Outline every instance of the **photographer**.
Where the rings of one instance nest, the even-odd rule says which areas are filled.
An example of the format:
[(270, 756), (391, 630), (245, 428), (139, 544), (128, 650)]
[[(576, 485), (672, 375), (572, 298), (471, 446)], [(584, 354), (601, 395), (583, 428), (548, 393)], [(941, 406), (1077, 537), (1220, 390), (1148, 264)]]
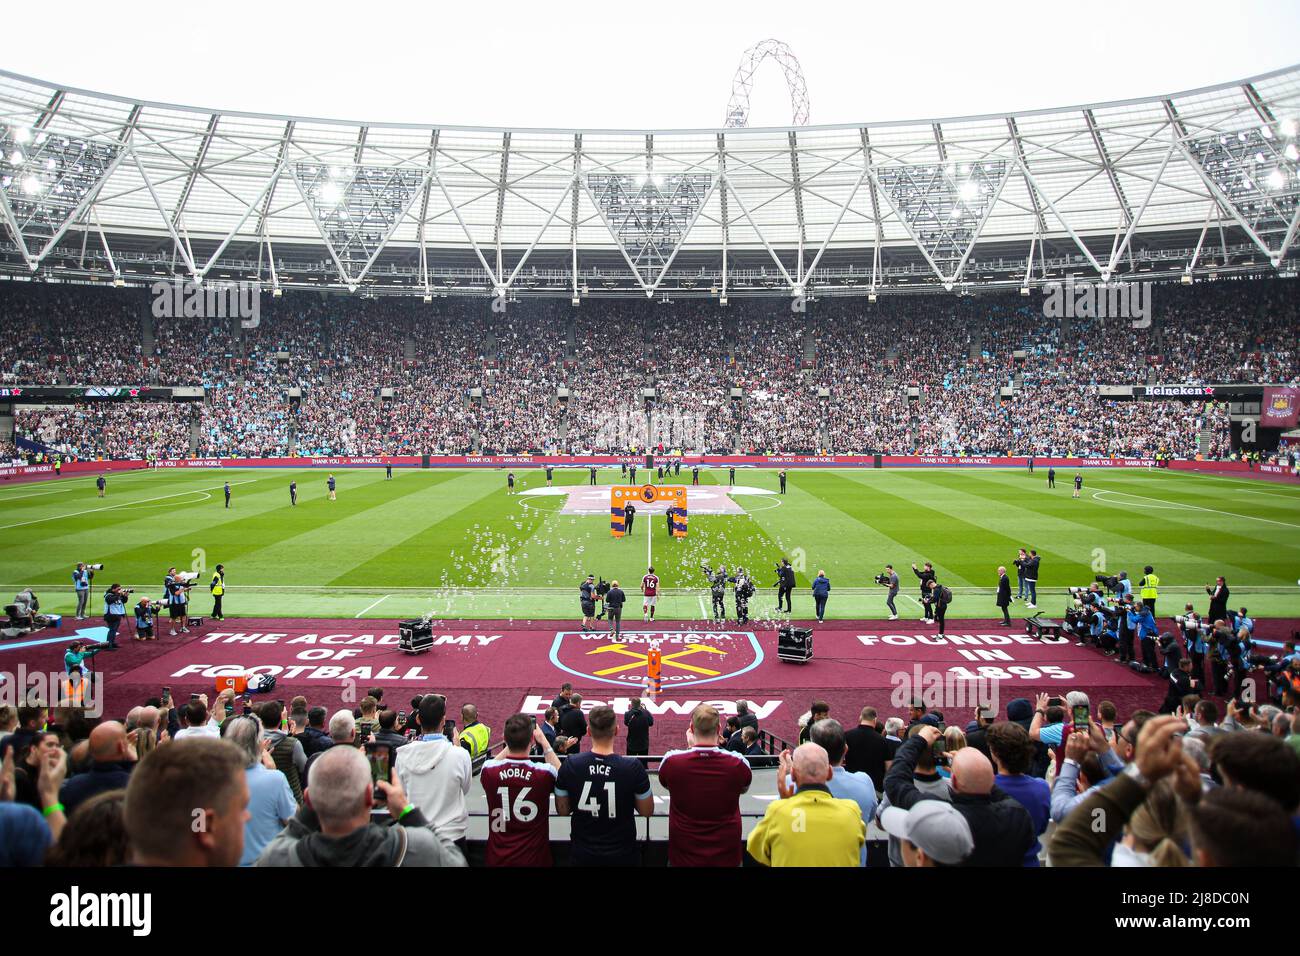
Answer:
[(179, 618), (182, 635), (188, 633), (187, 620), (188, 598), (189, 587), (177, 572), (176, 567), (170, 567), (164, 581), (164, 592), (170, 620), (170, 636), (177, 636), (176, 623)]
[(1155, 641), (1159, 633), (1152, 612), (1143, 601), (1137, 601), (1127, 615), (1128, 627), (1138, 636), (1142, 657), (1142, 663), (1149, 673), (1153, 673), (1158, 669), (1155, 654)]
[(1117, 644), (1120, 662), (1127, 664), (1134, 659), (1133, 631), (1129, 622), (1129, 614), (1133, 606), (1131, 595), (1126, 595), (1119, 599), (1112, 599), (1111, 604), (1116, 626)]
[(1187, 603), (1183, 614), (1174, 618), (1182, 631), (1191, 663), (1191, 676), (1196, 682), (1197, 686), (1203, 686), (1204, 678), (1204, 661), (1208, 648), (1207, 637), (1210, 629), (1195, 612), (1192, 604)]
[(65, 671), (70, 673), (74, 667), (81, 668), (84, 662), (98, 653), (104, 647), (85, 641), (77, 640), (70, 645), (64, 657)]
[(72, 575), (76, 597), (76, 605), (75, 620), (81, 621), (87, 619), (87, 609), (90, 593), (90, 588), (94, 573), (84, 562), (79, 562)]
[(33, 629), (38, 624), (37, 616), (40, 606), (39, 601), (31, 588), (26, 587), (16, 595), (13, 602), (15, 609), (14, 617), (26, 628)]
[(1210, 597), (1210, 602), (1206, 617), (1211, 620), (1228, 620), (1230, 616), (1228, 605), (1230, 594), (1225, 577), (1219, 576), (1214, 585), (1206, 585), (1205, 590)]
[(738, 567), (735, 576), (729, 579), (734, 583), (734, 598), (736, 607), (738, 624), (744, 624), (748, 622), (748, 602), (755, 592), (754, 585), (742, 566)]
[(716, 622), (722, 623), (726, 621), (725, 604), (725, 593), (728, 580), (725, 566), (720, 566), (716, 572), (709, 565), (703, 565), (702, 570), (708, 579), (711, 592), (712, 604), (712, 612)]
[(116, 640), (119, 626), (126, 613), (126, 602), (132, 590), (122, 588), (120, 584), (114, 582), (104, 594), (104, 620), (108, 630), (105, 643), (106, 649), (113, 650), (119, 649)]
[(891, 563), (887, 564), (882, 573), (876, 577), (876, 583), (884, 587), (888, 588), (886, 604), (890, 612), (889, 621), (897, 620), (899, 616), (895, 602), (900, 590), (900, 580)]
[(136, 640), (156, 640), (154, 631), (156, 607), (149, 597), (145, 596), (135, 605), (133, 611), (135, 620)]
[(947, 609), (953, 599), (953, 594), (951, 590), (932, 579), (929, 583), (929, 604), (932, 609), (934, 623), (938, 624), (938, 634), (942, 636), (945, 632), (945, 621)]
[(933, 623), (933, 614), (930, 601), (931, 591), (931, 583), (937, 579), (931, 562), (926, 561), (923, 569), (918, 569), (917, 565), (913, 563), (911, 567), (918, 579), (921, 593), (920, 602), (923, 608), (923, 622), (928, 624)]
[(783, 558), (777, 568), (778, 601), (776, 611), (781, 612), (783, 598), (785, 605), (784, 610), (788, 613), (792, 613), (791, 597), (796, 582), (795, 573), (788, 559)]
[(596, 584), (594, 575), (590, 573), (580, 585), (580, 604), (582, 616), (582, 632), (589, 632), (594, 626), (596, 615)]

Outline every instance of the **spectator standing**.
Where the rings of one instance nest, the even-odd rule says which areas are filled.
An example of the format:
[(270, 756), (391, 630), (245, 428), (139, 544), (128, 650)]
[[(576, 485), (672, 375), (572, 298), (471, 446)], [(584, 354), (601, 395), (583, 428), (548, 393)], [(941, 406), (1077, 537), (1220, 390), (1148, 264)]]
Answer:
[(624, 722), (627, 729), (627, 740), (626, 751), (629, 756), (645, 756), (649, 754), (649, 732), (654, 723), (653, 715), (644, 707), (641, 697), (632, 697), (628, 709), (624, 715)]
[(641, 863), (635, 816), (651, 817), (655, 806), (647, 770), (639, 760), (614, 753), (617, 723), (613, 708), (598, 705), (590, 713), (591, 750), (567, 758), (560, 767), (555, 791), (557, 814), (572, 817), (570, 861), (574, 866), (636, 866)]
[[(552, 865), (549, 825), (550, 804), (561, 762), (543, 732), (528, 715), (518, 713), (507, 719), (503, 730), (506, 746), (505, 756), (488, 760), (482, 768), (480, 782), (488, 801), (489, 829), (486, 859), (486, 866), (525, 866), (548, 867)], [(539, 746), (545, 762), (538, 764), (529, 758), (531, 744)]]
[(792, 753), (784, 750), (780, 756), (777, 779), (780, 799), (770, 802), (763, 817), (750, 833), (746, 845), (749, 854), (760, 864), (776, 867), (859, 867), (861, 862), (860, 851), (866, 837), (866, 826), (856, 802), (833, 797), (827, 785), (833, 771), (825, 750), (816, 743), (804, 743)]
[(457, 745), (440, 732), (428, 732), (433, 728), (442, 728), (446, 712), (446, 699), (439, 694), (427, 694), (421, 700), (419, 711), (421, 727), (427, 732), (396, 751), (395, 767), (398, 783), (440, 837), (463, 848), (468, 822), (468, 811), (466, 800), (472, 781), (471, 759), (467, 750)]
[(658, 773), (660, 783), (671, 793), (668, 856), (670, 866), (740, 866), (742, 859), (742, 824), (738, 799), (749, 789), (752, 778), (750, 767), (743, 756), (719, 747), (720, 717), (715, 707), (701, 703), (693, 710), (687, 736), (688, 749), (670, 751), (661, 761)]

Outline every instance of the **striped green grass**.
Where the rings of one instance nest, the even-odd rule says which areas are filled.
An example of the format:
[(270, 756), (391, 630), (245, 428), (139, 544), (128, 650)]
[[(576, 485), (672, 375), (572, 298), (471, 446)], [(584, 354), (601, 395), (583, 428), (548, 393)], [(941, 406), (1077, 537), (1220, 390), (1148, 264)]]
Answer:
[[(431, 611), (440, 616), (541, 618), (574, 616), (577, 583), (589, 570), (635, 591), (648, 563), (653, 563), (665, 589), (661, 617), (701, 618), (704, 563), (746, 566), (761, 587), (754, 610), (769, 607), (776, 559), (793, 557), (802, 587), (821, 569), (833, 580), (832, 617), (880, 617), (887, 611), (871, 578), (889, 561), (900, 571), (906, 592), (915, 592), (909, 564), (930, 559), (958, 596), (950, 616), (992, 616), (991, 592), (999, 563), (1010, 566), (1018, 547), (1034, 547), (1043, 557), (1040, 607), (1059, 614), (1065, 586), (1090, 582), (1098, 569), (1138, 576), (1151, 563), (1162, 578), (1163, 611), (1190, 599), (1204, 606), (1203, 585), (1224, 573), (1236, 597), (1258, 615), (1300, 615), (1300, 488), (1267, 482), (1160, 471), (1103, 469), (1086, 471), (1083, 497), (1072, 500), (1068, 471), (1050, 491), (1041, 470), (1030, 476), (1022, 469), (791, 469), (787, 496), (740, 496), (741, 516), (693, 516), (686, 541), (668, 540), (662, 517), (639, 515), (632, 538), (611, 539), (606, 517), (559, 515), (560, 497), (508, 496), (501, 470), (398, 470), (389, 482), (380, 468), (338, 471), (338, 501), (326, 500), (324, 470), (227, 469), (110, 474), (107, 498), (96, 498), (93, 475), (0, 487), (0, 590), (6, 598), (26, 584), (34, 587), (48, 610), (72, 609), (70, 571), (77, 560), (106, 563), (96, 585), (119, 581), (158, 594), (168, 565), (206, 572), (219, 562), (227, 566), (229, 615), (400, 617)], [(776, 471), (741, 469), (737, 483), (777, 490)], [(587, 469), (557, 470), (556, 484), (586, 485)], [(519, 491), (545, 484), (541, 470), (519, 469)], [(223, 508), (222, 482), (232, 482), (234, 508)], [(701, 482), (725, 484), (725, 472), (704, 471)], [(300, 504), (291, 508), (287, 485), (297, 479)], [(598, 474), (601, 485), (620, 481), (612, 468)]]

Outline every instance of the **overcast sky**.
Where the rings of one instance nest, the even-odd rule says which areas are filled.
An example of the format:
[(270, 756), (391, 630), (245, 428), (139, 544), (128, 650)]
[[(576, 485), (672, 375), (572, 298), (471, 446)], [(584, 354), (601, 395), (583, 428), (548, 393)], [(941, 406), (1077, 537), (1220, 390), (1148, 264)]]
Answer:
[[(363, 120), (495, 126), (673, 128), (722, 126), (734, 73), (747, 47), (769, 36), (788, 42), (801, 62), (810, 92), (812, 123), (861, 122), (1024, 110), (1174, 92), (1229, 81), (1291, 65), (1300, 59), (1300, 2), (1111, 2), (870, 3), (859, 0), (781, 2), (501, 0), (302, 4), (239, 0), (214, 3), (138, 0), (125, 4), (65, 0), (53, 7), (28, 2), (7, 8), (0, 68), (54, 82), (132, 97), (214, 108)], [(756, 77), (750, 125), (789, 124), (789, 99), (781, 71), (769, 61)]]

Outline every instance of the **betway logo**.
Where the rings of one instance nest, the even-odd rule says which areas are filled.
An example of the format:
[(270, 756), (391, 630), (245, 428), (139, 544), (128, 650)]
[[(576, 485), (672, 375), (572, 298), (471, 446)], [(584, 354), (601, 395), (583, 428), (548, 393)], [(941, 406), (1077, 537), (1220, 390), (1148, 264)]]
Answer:
[(81, 893), (78, 886), (73, 885), (69, 893), (57, 893), (51, 897), (50, 925), (57, 928), (102, 927), (129, 927), (136, 937), (148, 936), (151, 931), (151, 893)]
[[(724, 716), (733, 716), (737, 714), (734, 700), (689, 700), (681, 701), (667, 700), (657, 701), (642, 699), (643, 707), (653, 716), (675, 715), (688, 716), (698, 705), (705, 704), (713, 706)], [(623, 714), (628, 710), (631, 697), (615, 697), (604, 701), (583, 697), (582, 709), (585, 713), (598, 706), (609, 706), (618, 714)], [(525, 697), (521, 709), (522, 713), (542, 715), (551, 705), (551, 700), (538, 694)], [(761, 720), (766, 719), (782, 705), (783, 700), (765, 701), (750, 701), (750, 712)]]

